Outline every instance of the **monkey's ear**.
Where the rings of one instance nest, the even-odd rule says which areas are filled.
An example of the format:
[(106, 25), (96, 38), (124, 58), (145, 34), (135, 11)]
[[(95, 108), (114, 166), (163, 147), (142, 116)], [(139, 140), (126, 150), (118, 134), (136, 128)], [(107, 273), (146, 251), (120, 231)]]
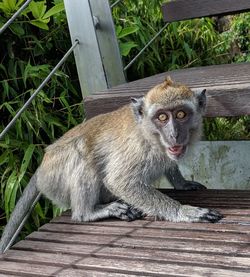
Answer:
[(141, 118), (142, 120), (143, 114), (144, 98), (145, 97), (135, 98), (131, 97), (131, 105), (137, 121), (140, 122)]
[(201, 90), (203, 91), (196, 92), (196, 96), (198, 101), (197, 100), (198, 104), (198, 107), (199, 111), (204, 112), (205, 112), (206, 104), (206, 89)]

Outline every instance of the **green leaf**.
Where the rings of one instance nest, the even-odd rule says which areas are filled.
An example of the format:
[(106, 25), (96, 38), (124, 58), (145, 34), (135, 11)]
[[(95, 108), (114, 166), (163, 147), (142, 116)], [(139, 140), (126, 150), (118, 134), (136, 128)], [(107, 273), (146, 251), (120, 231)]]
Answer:
[(9, 202), (9, 209), (11, 213), (14, 210), (16, 201), (16, 197), (17, 191), (19, 187), (19, 183), (18, 181), (16, 182), (15, 183), (12, 189), (11, 196)]
[(26, 148), (25, 154), (23, 158), (19, 174), (18, 178), (18, 182), (22, 182), (21, 181), (24, 175), (25, 174), (31, 160), (35, 147), (35, 145), (34, 144), (30, 144), (27, 149)]
[(2, 155), (0, 157), (0, 165), (4, 164), (4, 163), (8, 162), (9, 158), (9, 156), (8, 158), (9, 154), (8, 151), (4, 151)]
[(40, 204), (38, 203), (35, 205), (34, 212), (39, 215), (42, 219), (45, 219), (45, 214)]
[(137, 27), (139, 26), (131, 26), (129, 27), (124, 28), (119, 32), (118, 37), (118, 39), (128, 36), (130, 34), (137, 32), (139, 28)]
[(115, 30), (117, 38), (119, 38), (119, 35), (122, 30), (122, 27), (119, 25), (115, 27)]
[(5, 11), (5, 7), (3, 3), (0, 3), (0, 10), (2, 10), (4, 12)]
[(10, 25), (10, 28), (13, 33), (20, 37), (24, 35), (25, 33), (24, 29), (19, 25), (21, 24), (18, 24), (14, 23)]
[(46, 5), (45, 1), (36, 2), (32, 1), (29, 5), (29, 8), (32, 14), (35, 19), (41, 19), (44, 15), (46, 11), (47, 6)]
[(35, 26), (41, 28), (39, 29), (49, 30), (49, 28), (47, 24), (48, 23), (50, 19), (49, 18), (47, 19), (37, 19), (29, 21), (29, 23)]
[(120, 50), (122, 56), (127, 56), (132, 48), (137, 47), (137, 44), (133, 42), (128, 42), (124, 43), (121, 43), (119, 44)]
[(63, 2), (58, 4), (57, 4), (46, 12), (43, 17), (43, 19), (49, 18), (50, 17), (64, 10), (64, 4)]
[(192, 50), (186, 42), (184, 42), (183, 45), (186, 53), (189, 59), (191, 59), (192, 54)]
[(11, 212), (10, 207), (10, 203), (11, 195), (15, 186), (15, 185), (17, 182), (17, 174), (16, 170), (13, 170), (7, 181), (6, 186), (6, 187), (4, 195), (5, 206), (5, 210), (7, 217), (8, 218)]
[(16, 7), (16, 1), (14, 0), (2, 0), (2, 2), (6, 10), (4, 11), (10, 12), (14, 11)]

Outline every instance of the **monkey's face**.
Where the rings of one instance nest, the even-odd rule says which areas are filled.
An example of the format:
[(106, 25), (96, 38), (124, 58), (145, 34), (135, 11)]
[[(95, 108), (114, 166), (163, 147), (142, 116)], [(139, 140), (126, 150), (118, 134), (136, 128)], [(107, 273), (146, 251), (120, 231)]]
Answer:
[(141, 127), (146, 131), (147, 135), (152, 137), (157, 140), (161, 149), (167, 154), (170, 159), (177, 160), (184, 155), (189, 145), (199, 139), (200, 137), (202, 122), (202, 116), (205, 110), (206, 102), (205, 90), (198, 92), (194, 92), (184, 86), (174, 86), (170, 84), (168, 79), (167, 84), (159, 85), (152, 89), (145, 97), (132, 99), (132, 106), (136, 120)]
[(168, 156), (173, 160), (177, 160), (182, 157), (185, 153), (188, 146), (190, 142), (190, 131), (195, 128), (195, 124), (194, 117), (195, 113), (193, 109), (188, 105), (178, 105), (170, 109), (171, 108), (160, 107), (159, 105), (155, 105), (150, 117), (151, 121), (151, 130), (154, 135), (158, 137), (159, 143)]

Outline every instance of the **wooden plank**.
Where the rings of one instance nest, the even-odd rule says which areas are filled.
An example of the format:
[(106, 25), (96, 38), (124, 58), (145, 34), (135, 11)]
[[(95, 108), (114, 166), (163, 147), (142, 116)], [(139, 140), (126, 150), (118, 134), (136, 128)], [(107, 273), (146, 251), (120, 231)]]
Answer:
[(166, 274), (172, 276), (214, 276), (218, 277), (229, 276), (243, 276), (249, 277), (250, 269), (246, 272), (236, 270), (238, 269), (228, 270), (217, 268), (213, 268), (196, 266), (192, 266), (180, 264), (162, 263), (148, 262), (150, 261), (144, 262), (130, 260), (126, 260), (103, 258), (97, 258), (91, 257), (78, 262), (77, 265), (78, 267), (89, 268), (98, 268), (103, 270), (124, 271), (130, 273), (134, 273), (151, 274), (154, 276), (156, 274), (160, 276), (166, 276)]
[(174, 80), (188, 85), (194, 90), (200, 90), (206, 88), (207, 92), (208, 102), (206, 116), (208, 117), (223, 116), (229, 116), (250, 115), (250, 83), (249, 79), (250, 71), (250, 63), (245, 63), (243, 64), (237, 64), (210, 66), (184, 69), (162, 73), (143, 79), (118, 86), (109, 90), (109, 93), (103, 92), (86, 97), (84, 101), (87, 118), (90, 118), (98, 114), (110, 112), (130, 102), (130, 97), (138, 97), (143, 95), (150, 89), (157, 84), (161, 83), (167, 75), (170, 75)]
[[(65, 269), (58, 273), (56, 276), (61, 277), (101, 277), (127, 277), (125, 276), (132, 277), (138, 277), (138, 275), (131, 274), (125, 273), (127, 274), (112, 272), (104, 272), (92, 270), (82, 269)], [(139, 276), (145, 276), (143, 275), (139, 274), (141, 275)], [(146, 276), (148, 276), (147, 274)]]
[[(76, 244), (52, 243), (46, 243), (38, 241), (28, 241), (22, 241), (16, 244), (15, 248), (16, 252), (26, 250), (22, 256), (18, 255), (15, 259), (16, 254), (14, 252), (14, 259), (27, 260), (29, 255), (27, 257), (25, 253), (30, 253), (31, 256), (34, 251), (41, 252), (47, 252), (51, 253), (70, 254), (70, 255), (86, 257), (86, 255), (90, 255), (93, 257), (99, 257), (106, 258), (104, 257), (149, 261), (156, 261), (178, 263), (185, 262), (185, 264), (195, 264), (216, 267), (220, 266), (226, 268), (233, 268), (249, 269), (250, 257), (240, 257), (230, 256), (225, 253), (222, 255), (213, 254), (180, 252), (159, 250), (143, 249), (139, 249), (119, 247), (94, 247), (91, 245), (83, 249)], [(36, 254), (36, 258), (37, 262), (44, 262), (44, 256)], [(6, 259), (13, 259), (13, 255), (9, 255)], [(53, 263), (52, 258), (50, 263)]]
[(70, 254), (56, 253), (45, 253), (37, 252), (37, 248), (33, 251), (11, 250), (11, 249), (5, 253), (3, 260), (6, 261), (23, 262), (32, 263), (30, 264), (36, 263), (41, 264), (41, 263), (50, 265), (55, 266), (65, 266), (69, 264), (72, 264), (76, 262), (80, 259), (82, 259), (82, 256), (78, 256)]
[(80, 245), (72, 243), (68, 244), (67, 243), (55, 242), (44, 243), (44, 241), (43, 241), (22, 240), (24, 241), (20, 241), (14, 245), (12, 249), (19, 251), (25, 250), (26, 251), (34, 251), (48, 253), (53, 253), (68, 254), (76, 256), (82, 256), (90, 254), (98, 253), (99, 250), (103, 248), (103, 246), (94, 245), (92, 244)]
[(59, 270), (60, 270), (60, 267), (56, 266), (43, 265), (26, 263), (21, 263), (9, 261), (0, 260), (0, 273), (4, 273), (7, 275), (11, 274), (28, 277), (31, 276), (51, 276)]
[[(217, 210), (224, 214), (225, 215), (239, 216), (243, 216), (250, 217), (250, 209), (248, 208), (218, 208)], [(64, 223), (64, 219), (66, 220), (65, 223), (69, 223), (68, 220), (69, 217), (70, 223), (74, 224), (75, 222), (70, 220), (71, 214), (72, 213), (67, 213), (69, 214), (64, 214), (59, 217), (54, 218), (51, 222), (53, 223), (53, 222), (57, 223), (56, 222)]]
[(0, 272), (0, 277), (13, 276), (23, 276), (19, 274), (15, 274), (13, 275), (8, 273), (8, 275), (4, 274), (1, 274)]
[(145, 228), (123, 228), (112, 226), (113, 227), (105, 226), (98, 226), (98, 228), (95, 226), (60, 224), (46, 224), (39, 229), (40, 231), (51, 232), (74, 234), (95, 234), (113, 236), (139, 237), (144, 238), (142, 237), (157, 238), (186, 239), (208, 241), (213, 241), (236, 242), (249, 242), (250, 239), (249, 234), (241, 234), (239, 237), (239, 234), (226, 233), (222, 232), (221, 233), (215, 232), (205, 232), (193, 230), (194, 231), (186, 230), (172, 230), (161, 228), (163, 229)]
[(204, 17), (208, 16), (209, 17), (219, 15), (223, 16), (224, 15), (238, 13), (250, 10), (250, 4), (249, 0), (237, 0), (239, 1), (231, 0), (187, 0), (189, 1), (183, 0), (179, 0), (175, 1), (170, 1), (163, 4), (162, 8), (164, 21), (169, 22), (184, 20), (188, 19)]
[(146, 228), (155, 228), (177, 230), (192, 230), (205, 231), (229, 233), (243, 233), (250, 234), (250, 229), (248, 225), (238, 224), (233, 224), (230, 222), (226, 224), (216, 224), (194, 223), (176, 223), (164, 221), (155, 221), (149, 218), (144, 220), (138, 220), (130, 222), (123, 221), (119, 220), (108, 220), (90, 223), (80, 223), (72, 222), (70, 216), (62, 216), (54, 219), (52, 222), (56, 223), (64, 223), (72, 225), (78, 225), (80, 224), (86, 226), (86, 225), (101, 226), (111, 226), (109, 227), (117, 226), (121, 228), (141, 227)]
[(175, 240), (158, 238), (160, 239), (149, 238), (118, 236), (105, 236), (95, 235), (59, 233), (43, 232), (35, 232), (31, 234), (26, 238), (33, 240), (37, 240), (47, 242), (76, 243), (80, 245), (89, 244), (94, 244), (108, 246), (142, 248), (159, 249), (163, 250), (174, 249), (177, 251), (186, 251), (223, 254), (225, 252), (229, 254), (234, 255), (238, 254), (242, 256), (250, 256), (250, 246), (246, 243), (225, 242), (223, 241), (218, 242), (194, 240), (176, 239)]
[(193, 196), (198, 197), (220, 198), (221, 197), (231, 199), (237, 198), (242, 199), (249, 199), (250, 201), (250, 190), (243, 190), (227, 189), (229, 190), (223, 189), (224, 190), (216, 189), (199, 190), (195, 191), (179, 190), (171, 189), (160, 189), (160, 191), (164, 193), (169, 195), (171, 194), (176, 197), (180, 197), (185, 196), (193, 198)]

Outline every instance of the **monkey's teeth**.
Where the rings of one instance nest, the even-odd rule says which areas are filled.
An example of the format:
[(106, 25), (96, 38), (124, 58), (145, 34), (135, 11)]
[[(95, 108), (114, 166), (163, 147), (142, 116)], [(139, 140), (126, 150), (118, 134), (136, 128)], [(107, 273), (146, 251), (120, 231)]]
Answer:
[(178, 155), (182, 154), (183, 150), (183, 146), (181, 144), (180, 146), (176, 146), (170, 147), (168, 149), (171, 154), (175, 155), (179, 156)]

